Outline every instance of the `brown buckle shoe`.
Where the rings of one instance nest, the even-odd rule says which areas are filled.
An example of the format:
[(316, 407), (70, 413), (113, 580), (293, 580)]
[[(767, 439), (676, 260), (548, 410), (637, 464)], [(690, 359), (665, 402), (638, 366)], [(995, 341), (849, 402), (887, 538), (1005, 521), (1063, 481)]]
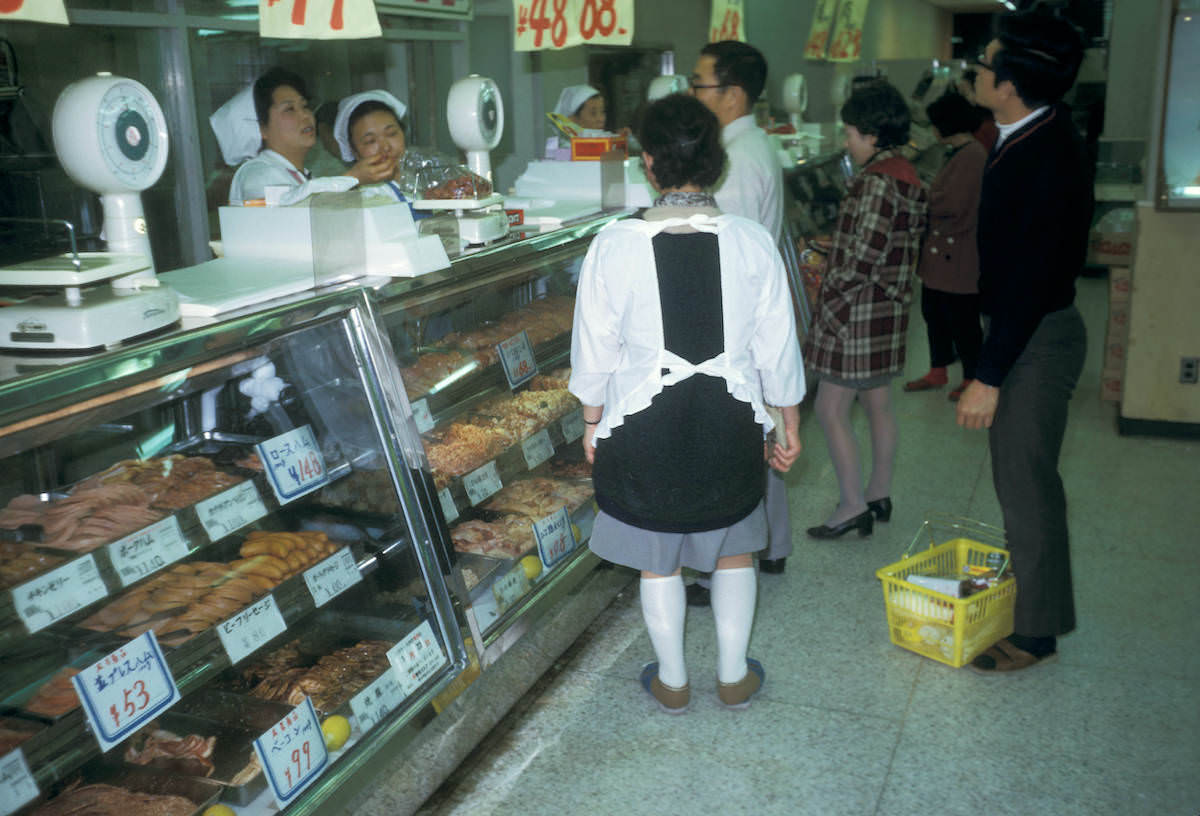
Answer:
[(667, 686), (660, 681), (658, 677), (659, 662), (651, 662), (644, 666), (639, 679), (643, 688), (656, 702), (662, 711), (669, 714), (681, 714), (687, 711), (690, 703), (690, 686), (685, 684), (682, 688), (675, 688)]
[(972, 670), (981, 674), (993, 674), (1019, 671), (1040, 664), (1052, 661), (1058, 653), (1054, 652), (1039, 657), (1020, 648), (1006, 638), (999, 641), (979, 655), (969, 665)]
[(738, 682), (729, 684), (718, 682), (717, 691), (720, 702), (728, 709), (741, 710), (748, 708), (752, 696), (759, 691), (765, 679), (765, 672), (760, 662), (756, 660), (747, 658), (747, 674)]

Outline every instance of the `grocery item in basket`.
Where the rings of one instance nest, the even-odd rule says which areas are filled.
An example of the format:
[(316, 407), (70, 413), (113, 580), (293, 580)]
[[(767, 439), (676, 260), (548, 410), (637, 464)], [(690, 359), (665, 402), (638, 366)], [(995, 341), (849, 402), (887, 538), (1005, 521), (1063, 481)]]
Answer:
[(205, 737), (195, 734), (182, 737), (169, 731), (151, 726), (134, 735), (124, 753), (125, 761), (132, 764), (154, 767), (190, 776), (208, 777), (214, 772), (214, 766), (211, 760), (216, 744), (216, 736)]
[(63, 667), (53, 677), (39, 688), (32, 697), (22, 707), (26, 712), (49, 717), (58, 717), (78, 707), (79, 699), (70, 679), (81, 670), (71, 667)]
[(199, 804), (181, 796), (148, 794), (135, 792), (108, 784), (92, 784), (68, 790), (35, 810), (32, 816), (191, 816)]

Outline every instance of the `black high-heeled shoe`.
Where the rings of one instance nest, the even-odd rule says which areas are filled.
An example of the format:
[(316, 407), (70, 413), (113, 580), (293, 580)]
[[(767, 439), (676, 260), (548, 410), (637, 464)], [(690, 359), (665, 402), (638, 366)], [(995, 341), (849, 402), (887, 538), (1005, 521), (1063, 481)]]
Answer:
[(836, 526), (821, 525), (807, 529), (807, 534), (811, 537), (819, 539), (832, 539), (840, 537), (852, 529), (857, 529), (860, 537), (866, 537), (872, 535), (874, 523), (874, 516), (870, 509)]
[(867, 502), (867, 506), (874, 516), (876, 521), (881, 522), (889, 522), (892, 512), (893, 506), (889, 496), (883, 498)]

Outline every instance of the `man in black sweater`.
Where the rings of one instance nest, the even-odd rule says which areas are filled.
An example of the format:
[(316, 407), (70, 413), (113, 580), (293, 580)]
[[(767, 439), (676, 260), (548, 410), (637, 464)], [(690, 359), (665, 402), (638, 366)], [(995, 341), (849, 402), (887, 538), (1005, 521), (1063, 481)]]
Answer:
[(1032, 11), (1000, 17), (996, 35), (979, 58), (975, 87), (978, 102), (993, 111), (1000, 133), (985, 169), (979, 213), (980, 297), (987, 330), (974, 381), (957, 404), (957, 424), (967, 428), (988, 428), (994, 483), (1002, 511), (1018, 587), (1013, 635), (997, 643), (973, 661), (972, 668), (987, 673), (1025, 669), (1056, 654), (1056, 638), (1075, 627), (1065, 496), (1058, 467), (1071, 393), (1078, 380), (1086, 352), (1085, 328), (1074, 302), (1074, 281), (1084, 266), (1093, 199), (1083, 144), (1060, 100), (1073, 84), (1084, 54), (1081, 36), (1071, 24), (1046, 12)]

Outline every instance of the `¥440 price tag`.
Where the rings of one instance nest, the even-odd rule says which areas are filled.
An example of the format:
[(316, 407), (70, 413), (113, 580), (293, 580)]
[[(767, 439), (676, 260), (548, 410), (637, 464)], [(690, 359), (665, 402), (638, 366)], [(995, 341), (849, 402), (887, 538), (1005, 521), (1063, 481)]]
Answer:
[(322, 606), (330, 600), (363, 580), (351, 550), (348, 546), (304, 572), (304, 578), (312, 596), (316, 607)]
[(304, 425), (256, 445), (269, 480), (280, 504), (285, 504), (326, 484), (329, 478), (321, 452), (310, 425)]
[(286, 808), (295, 797), (319, 777), (328, 764), (328, 756), (319, 722), (310, 698), (305, 697), (304, 701), (254, 741), (254, 747), (269, 783), (274, 797), (280, 809)]
[(102, 751), (107, 751), (120, 743), (179, 700), (180, 695), (152, 629), (128, 643), (73, 677), (72, 681)]
[(577, 543), (566, 507), (564, 505), (556, 513), (534, 522), (533, 527), (538, 549), (539, 555), (546, 570), (551, 569), (576, 548)]
[(496, 345), (510, 388), (515, 388), (530, 379), (537, 374), (538, 369), (534, 354), (533, 348), (526, 331), (522, 330), (519, 334), (513, 336)]
[(19, 747), (0, 757), (0, 814), (6, 816), (16, 811), (39, 795), (39, 791), (22, 751)]

